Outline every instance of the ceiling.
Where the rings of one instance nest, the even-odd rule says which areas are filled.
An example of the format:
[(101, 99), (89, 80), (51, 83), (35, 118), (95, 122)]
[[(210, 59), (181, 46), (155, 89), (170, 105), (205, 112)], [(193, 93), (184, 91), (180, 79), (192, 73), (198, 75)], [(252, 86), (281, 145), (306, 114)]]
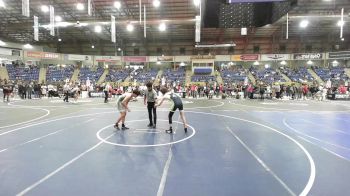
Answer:
[[(116, 17), (117, 25), (117, 41), (116, 45), (120, 46), (129, 42), (140, 42), (146, 44), (151, 44), (157, 42), (190, 42), (194, 43), (195, 25), (195, 16), (199, 14), (199, 9), (195, 7), (192, 0), (160, 0), (162, 5), (158, 8), (154, 8), (152, 4), (152, 0), (142, 0), (142, 5), (146, 5), (147, 21), (147, 38), (144, 38), (143, 31), (143, 25), (139, 24), (139, 0), (121, 0), (122, 4), (122, 8), (118, 11), (113, 5), (115, 0), (92, 0), (93, 4), (92, 16), (87, 15), (87, 0), (30, 0), (30, 7), (31, 17), (29, 18), (21, 15), (22, 0), (4, 0), (7, 8), (0, 8), (0, 39), (17, 42), (30, 43), (35, 43), (33, 40), (33, 15), (38, 16), (40, 25), (45, 25), (49, 24), (49, 14), (41, 11), (41, 5), (45, 4), (54, 6), (56, 15), (62, 16), (64, 22), (69, 22), (70, 26), (56, 28), (56, 36), (50, 36), (49, 30), (40, 27), (39, 42), (35, 44), (43, 44), (58, 43), (58, 38), (62, 38), (62, 43), (84, 43), (103, 42), (110, 43), (111, 38), (110, 29), (110, 18), (112, 14)], [(299, 0), (298, 5), (289, 12), (289, 38), (295, 37), (303, 39), (308, 39), (314, 37), (321, 37), (325, 39), (339, 39), (339, 28), (336, 24), (340, 17), (340, 12), (341, 8), (345, 9), (345, 16), (344, 37), (350, 37), (350, 0), (333, 0), (329, 1), (321, 0)], [(201, 38), (203, 43), (221, 43), (242, 38), (241, 33), (239, 28), (201, 28)], [(248, 29), (248, 37), (276, 37), (276, 39), (285, 39), (286, 31), (286, 15), (273, 24), (258, 28), (252, 28)], [(299, 22), (306, 18), (310, 21), (310, 25), (305, 29), (299, 28)], [(158, 25), (164, 20), (168, 29), (164, 32), (159, 32)], [(78, 2), (85, 3), (85, 10), (79, 11), (75, 8)], [(126, 24), (133, 23), (136, 29), (132, 32), (126, 31)], [(103, 29), (101, 33), (94, 33), (94, 25), (101, 25)], [(79, 20), (80, 24), (87, 23), (88, 26), (75, 25)]]

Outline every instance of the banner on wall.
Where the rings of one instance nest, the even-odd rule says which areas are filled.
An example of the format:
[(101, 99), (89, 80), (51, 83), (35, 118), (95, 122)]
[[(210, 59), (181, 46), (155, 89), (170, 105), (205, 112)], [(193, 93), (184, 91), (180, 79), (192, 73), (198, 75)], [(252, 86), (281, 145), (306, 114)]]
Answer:
[(124, 56), (123, 59), (124, 62), (147, 62), (147, 60), (148, 60), (146, 56)]
[(79, 55), (67, 54), (69, 55), (65, 55), (65, 60), (76, 61), (88, 61), (92, 59), (91, 56), (85, 55)]
[(304, 54), (293, 54), (293, 59), (296, 60), (316, 60), (320, 59), (319, 60), (323, 59), (323, 54), (321, 53), (308, 53)]
[(349, 59), (350, 57), (350, 51), (342, 51), (340, 52), (330, 52), (328, 56), (329, 59)]
[(98, 62), (114, 62), (112, 63), (120, 62), (121, 58), (122, 57), (114, 56), (95, 56), (95, 60)]
[(231, 57), (231, 61), (255, 61), (259, 60), (259, 56), (261, 55), (257, 54), (245, 54), (243, 55), (232, 55)]
[(160, 56), (162, 57), (157, 57), (157, 61), (168, 62), (173, 62), (174, 61), (174, 57), (172, 56)]
[(198, 55), (194, 56), (191, 56), (191, 60), (195, 60), (208, 59), (215, 59), (215, 56), (213, 55)]
[(60, 54), (56, 53), (40, 52), (27, 51), (26, 56), (29, 58), (47, 59), (58, 59), (60, 58)]
[(11, 56), (12, 54), (12, 50), (10, 49), (4, 48), (0, 48), (0, 55), (4, 55)]
[(290, 60), (290, 55), (288, 54), (262, 54), (260, 60), (263, 61), (277, 61)]

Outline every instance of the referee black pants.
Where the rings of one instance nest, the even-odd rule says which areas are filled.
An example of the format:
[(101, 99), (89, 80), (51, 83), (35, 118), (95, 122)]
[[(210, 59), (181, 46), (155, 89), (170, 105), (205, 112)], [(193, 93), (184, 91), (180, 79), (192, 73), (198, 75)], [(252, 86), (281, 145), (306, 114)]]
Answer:
[[(156, 112), (156, 108), (153, 106), (155, 106), (155, 102), (147, 102), (147, 106), (149, 118), (150, 125), (156, 125), (157, 116)], [(152, 111), (153, 113), (153, 119), (152, 118)], [(151, 120), (155, 120), (153, 121)]]

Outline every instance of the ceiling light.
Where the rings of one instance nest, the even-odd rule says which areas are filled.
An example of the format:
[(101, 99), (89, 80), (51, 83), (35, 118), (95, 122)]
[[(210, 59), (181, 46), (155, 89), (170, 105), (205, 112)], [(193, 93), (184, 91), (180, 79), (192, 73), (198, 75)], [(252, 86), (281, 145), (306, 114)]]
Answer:
[(45, 5), (42, 5), (41, 7), (41, 11), (45, 13), (49, 12), (49, 7)]
[(76, 6), (77, 10), (84, 10), (85, 9), (84, 4), (80, 3), (77, 3)]
[(0, 46), (5, 46), (7, 44), (1, 40), (0, 41)]
[(153, 0), (153, 6), (157, 8), (158, 7), (160, 6), (160, 1), (158, 0)]
[(90, 47), (93, 49), (96, 47), (93, 45)]
[(166, 26), (165, 23), (162, 22), (159, 26), (159, 31), (163, 31), (162, 32), (166, 30)]
[(308, 26), (309, 22), (308, 20), (302, 20), (299, 25), (301, 28), (306, 28)]
[(255, 65), (259, 65), (259, 63), (260, 62), (256, 61), (252, 64)]
[(340, 20), (337, 22), (337, 26), (342, 27), (340, 26), (344, 26), (345, 22), (346, 21)]
[(185, 64), (186, 63), (182, 62), (181, 61), (180, 66), (185, 66)]
[(60, 38), (57, 40), (60, 42), (63, 40)]
[(94, 31), (97, 33), (101, 33), (102, 31), (102, 27), (100, 26), (95, 26)]
[(121, 5), (120, 1), (115, 1), (114, 3), (114, 7), (118, 9), (122, 8), (121, 7)]
[(338, 64), (338, 61), (335, 60), (331, 63), (334, 64)]
[(0, 0), (0, 7), (5, 8), (6, 7), (4, 2), (2, 1), (4, 0)]
[(194, 5), (198, 7), (200, 5), (201, 1), (202, 0), (194, 0), (193, 3), (194, 1)]
[(241, 33), (242, 37), (243, 35), (247, 35), (247, 28), (241, 28)]
[(26, 44), (22, 46), (26, 49), (32, 49), (33, 47), (33, 46), (29, 44)]
[(288, 63), (285, 61), (281, 61), (280, 64), (282, 65), (286, 65)]
[(307, 62), (308, 65), (312, 65), (314, 63), (310, 60), (308, 61)]
[(270, 65), (269, 64), (265, 64), (265, 67), (266, 69), (270, 67)]
[(57, 22), (61, 22), (62, 21), (62, 17), (60, 16), (55, 16), (55, 21)]
[(132, 24), (128, 24), (127, 27), (127, 31), (132, 32), (134, 30), (134, 26)]
[(118, 51), (121, 51), (121, 48), (118, 48)]
[(341, 38), (341, 41), (345, 41), (345, 39), (343, 38)]
[(159, 61), (157, 61), (156, 64), (159, 65), (162, 63)]

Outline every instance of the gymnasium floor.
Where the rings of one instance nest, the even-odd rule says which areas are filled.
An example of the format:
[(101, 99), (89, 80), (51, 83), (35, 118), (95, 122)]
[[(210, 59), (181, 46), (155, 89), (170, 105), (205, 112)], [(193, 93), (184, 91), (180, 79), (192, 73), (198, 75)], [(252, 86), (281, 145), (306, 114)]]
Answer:
[[(170, 135), (165, 133), (169, 105), (165, 105), (158, 109), (158, 129), (147, 129), (147, 112), (142, 100), (130, 103), (132, 111), (127, 116), (127, 124), (131, 129), (127, 131), (115, 131), (112, 126), (118, 116), (116, 110), (114, 100), (105, 105), (102, 98), (95, 99), (82, 99), (77, 103), (65, 103), (58, 99), (14, 101), (9, 104), (0, 102), (0, 195), (79, 195), (176, 196), (198, 196), (215, 195), (219, 196), (248, 195), (312, 195), (321, 196), (350, 195), (349, 183), (350, 179), (350, 102), (289, 101), (229, 100), (207, 100), (185, 99), (186, 117), (190, 126), (189, 132), (185, 134), (181, 123), (173, 123), (177, 133)], [(179, 122), (179, 116), (177, 111), (173, 119)]]

